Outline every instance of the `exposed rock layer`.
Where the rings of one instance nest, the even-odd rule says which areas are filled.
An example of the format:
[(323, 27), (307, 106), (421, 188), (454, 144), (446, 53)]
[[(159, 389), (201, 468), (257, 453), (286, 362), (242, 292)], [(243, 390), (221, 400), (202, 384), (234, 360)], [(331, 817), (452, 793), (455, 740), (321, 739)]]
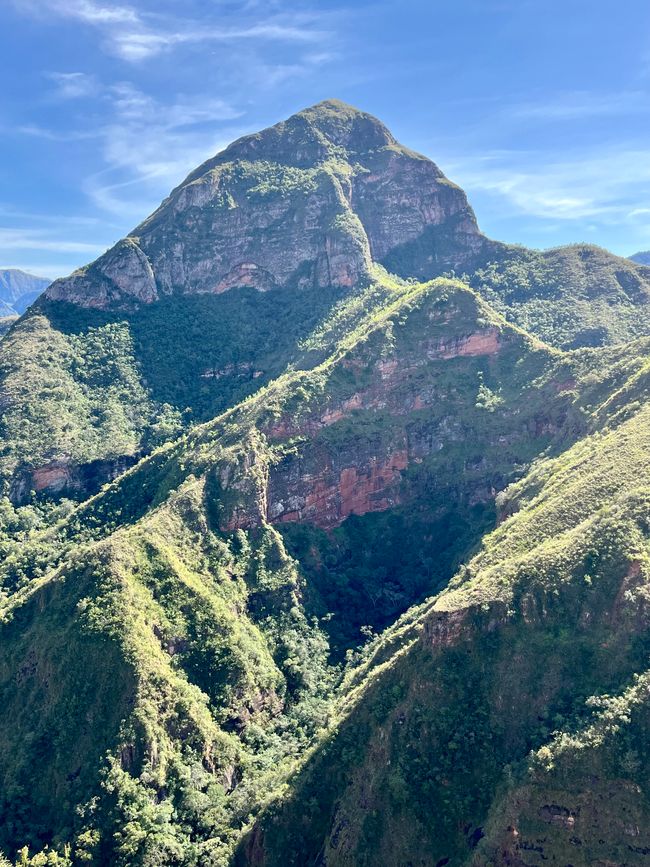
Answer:
[(328, 101), (306, 110), (273, 127), (241, 139), (193, 172), (144, 223), (91, 265), (50, 286), (48, 297), (89, 307), (108, 308), (136, 302), (147, 303), (169, 293), (220, 293), (241, 286), (252, 286), (263, 292), (284, 285), (352, 287), (367, 278), (372, 258), (407, 276), (430, 277), (449, 268), (463, 267), (484, 242), (463, 191), (448, 181), (434, 163), (400, 145), (380, 121), (341, 103)]

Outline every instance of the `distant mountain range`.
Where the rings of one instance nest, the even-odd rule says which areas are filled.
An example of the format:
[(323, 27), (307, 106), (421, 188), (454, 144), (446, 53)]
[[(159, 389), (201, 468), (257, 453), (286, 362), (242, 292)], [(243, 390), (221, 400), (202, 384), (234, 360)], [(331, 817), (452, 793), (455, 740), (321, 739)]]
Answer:
[(52, 281), (48, 279), (34, 275), (18, 269), (10, 268), (0, 268), (0, 317), (15, 316), (21, 315), (36, 299)]
[(650, 250), (646, 251), (640, 251), (629, 257), (630, 260), (640, 264), (646, 265), (650, 265)]

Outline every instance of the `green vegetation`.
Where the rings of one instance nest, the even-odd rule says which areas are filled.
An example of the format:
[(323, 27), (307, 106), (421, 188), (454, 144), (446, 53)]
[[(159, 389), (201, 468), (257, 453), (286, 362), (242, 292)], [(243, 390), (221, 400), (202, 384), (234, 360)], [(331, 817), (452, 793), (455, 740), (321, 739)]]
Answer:
[(582, 346), (599, 346), (622, 342), (648, 334), (647, 318), (642, 312), (647, 304), (650, 291), (650, 270), (615, 256), (600, 248), (582, 244), (542, 251), (506, 246), (495, 247), (493, 260), (470, 276), (470, 282), (488, 301), (508, 319), (554, 346), (570, 349)]
[[(325, 362), (283, 375), (233, 409), (162, 447), (84, 504), (3, 505), (5, 595), (0, 663), (3, 714), (0, 732), (5, 852), (20, 863), (224, 865), (248, 859), (250, 826), (264, 828), (264, 864), (304, 863), (325, 846), (329, 864), (392, 863), (426, 851), (426, 863), (463, 860), (496, 844), (510, 795), (525, 779), (528, 753), (591, 725), (596, 696), (624, 691), (649, 650), (639, 616), (645, 570), (629, 567), (646, 557), (643, 523), (647, 448), (645, 344), (567, 354), (551, 350), (508, 325), (465, 285), (444, 280), (421, 286), (383, 280), (358, 298), (342, 301), (296, 350), (315, 363), (337, 334), (345, 335)], [(391, 508), (351, 517), (332, 532), (305, 523), (269, 524), (264, 510), (296, 488), (294, 466), (311, 475), (329, 466), (370, 466), (407, 442), (416, 459), (398, 476)], [(635, 578), (625, 589), (624, 630), (610, 615), (625, 574)], [(94, 324), (93, 341), (124, 334), (123, 324)], [(504, 521), (485, 537), (495, 522), (494, 492), (520, 476), (496, 502)], [(463, 354), (470, 336), (486, 340), (484, 354)], [(314, 422), (349, 404), (341, 418), (313, 429)], [(247, 515), (244, 530), (224, 530), (234, 514)], [(542, 690), (534, 685), (541, 669), (547, 669)]]
[[(260, 295), (253, 289), (223, 295), (165, 299), (128, 317), (81, 310), (72, 305), (42, 303), (21, 324), (21, 328), (3, 340), (0, 374), (7, 406), (2, 421), (3, 450), (0, 459), (0, 471), (5, 480), (53, 461), (83, 464), (135, 455), (173, 438), (192, 422), (208, 420), (281, 373), (298, 354), (298, 344), (316, 326), (322, 334), (327, 328), (327, 310), (339, 300), (336, 291), (319, 293), (312, 304), (303, 306), (304, 320), (296, 316), (296, 290)], [(311, 352), (311, 359), (322, 357), (324, 345), (319, 354)]]
[[(447, 590), (376, 639), (356, 677), (349, 676), (336, 722), (320, 740), (282, 798), (267, 811), (256, 834), (263, 836), (265, 863), (302, 864), (323, 852), (327, 864), (343, 865), (409, 862), (502, 864), (504, 855), (533, 850), (534, 864), (554, 858), (588, 865), (598, 858), (643, 864), (648, 814), (647, 772), (648, 691), (646, 669), (650, 640), (646, 615), (650, 569), (648, 414), (646, 408), (605, 434), (578, 443), (560, 458), (543, 461), (509, 492), (505, 504), (518, 510), (483, 541), (480, 551), (461, 569)], [(250, 863), (252, 840), (240, 849), (240, 863)]]
[[(584, 245), (539, 253), (492, 243), (479, 234), (464, 195), (428, 161), (400, 146), (377, 120), (330, 100), (260, 134), (243, 138), (192, 174), (135, 233), (70, 280), (70, 294), (39, 300), (0, 342), (1, 431), (0, 476), (0, 864), (27, 867), (303, 867), (541, 865), (642, 865), (650, 852), (650, 617), (650, 349), (647, 269)], [(421, 189), (432, 190), (447, 220), (422, 224)], [(271, 256), (278, 272), (255, 268), (259, 251)], [(214, 262), (225, 262), (226, 282), (215, 281)], [(428, 279), (453, 267), (468, 274)]]

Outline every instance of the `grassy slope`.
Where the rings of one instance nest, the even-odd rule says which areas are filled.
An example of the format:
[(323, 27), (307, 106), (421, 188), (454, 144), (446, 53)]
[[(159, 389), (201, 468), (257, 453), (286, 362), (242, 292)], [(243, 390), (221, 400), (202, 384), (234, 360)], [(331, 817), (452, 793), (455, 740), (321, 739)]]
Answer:
[(2, 342), (0, 367), (5, 405), (2, 424), (3, 446), (0, 469), (5, 478), (19, 465), (39, 466), (50, 460), (71, 458), (81, 463), (97, 459), (132, 454), (137, 450), (139, 437), (154, 410), (133, 364), (133, 344), (127, 328), (116, 323), (86, 333), (83, 337), (65, 334), (53, 327), (43, 314), (35, 312), (21, 321)]
[[(290, 365), (308, 368), (325, 358), (344, 328), (352, 326), (366, 310), (384, 303), (390, 294), (386, 277), (346, 298), (338, 291), (316, 293), (288, 288), (264, 294), (246, 288), (221, 295), (173, 296), (134, 311), (108, 314), (41, 300), (0, 345), (0, 378), (6, 407), (2, 432), (5, 445), (0, 462), (3, 477), (55, 460), (81, 463), (140, 453), (174, 437), (187, 425), (212, 418), (281, 374)], [(471, 276), (470, 282), (506, 318), (555, 347), (613, 345), (647, 333), (648, 269), (594, 247), (576, 246), (542, 252), (492, 245), (488, 257), (494, 261)], [(405, 289), (403, 282), (393, 280), (391, 292)]]
[(340, 333), (401, 289), (399, 283), (385, 279), (345, 300), (339, 291), (323, 292), (310, 299), (307, 293), (281, 289), (267, 295), (245, 289), (222, 295), (166, 299), (129, 314), (108, 314), (41, 300), (0, 344), (0, 380), (5, 406), (2, 425), (4, 446), (0, 462), (0, 473), (6, 481), (18, 470), (63, 460), (81, 464), (141, 452), (176, 437), (185, 426), (212, 418), (284, 372), (289, 362), (309, 368), (324, 358)]
[[(331, 676), (325, 668), (326, 645), (318, 629), (307, 621), (299, 601), (299, 576), (273, 530), (227, 540), (214, 535), (206, 521), (202, 484), (191, 478), (170, 500), (133, 527), (125, 528), (99, 543), (82, 548), (51, 576), (35, 582), (6, 613), (1, 657), (3, 714), (2, 752), (3, 784), (3, 844), (23, 842), (38, 850), (45, 843), (75, 837), (77, 858), (87, 849), (93, 862), (130, 865), (154, 856), (169, 864), (182, 856), (191, 864), (199, 852), (219, 854), (260, 796), (251, 785), (277, 773), (296, 754), (324, 713), (322, 698)], [(234, 797), (226, 796), (238, 782)]]

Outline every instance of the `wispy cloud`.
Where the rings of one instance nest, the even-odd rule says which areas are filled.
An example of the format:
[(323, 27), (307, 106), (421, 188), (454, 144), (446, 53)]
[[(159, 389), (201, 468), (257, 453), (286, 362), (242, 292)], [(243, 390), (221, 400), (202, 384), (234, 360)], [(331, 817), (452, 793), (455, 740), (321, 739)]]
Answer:
[(0, 250), (5, 259), (8, 252), (18, 250), (45, 251), (65, 253), (73, 253), (96, 254), (102, 251), (104, 247), (91, 243), (79, 241), (64, 240), (54, 235), (50, 232), (0, 227)]
[(55, 84), (55, 96), (63, 100), (72, 99), (85, 98), (93, 95), (97, 92), (98, 86), (97, 82), (94, 76), (81, 72), (47, 72), (45, 76)]
[(89, 130), (71, 129), (57, 130), (36, 124), (25, 124), (17, 127), (12, 131), (20, 134), (55, 142), (66, 142), (79, 141), (96, 138), (100, 135), (97, 129)]
[[(109, 52), (127, 61), (138, 62), (179, 46), (206, 43), (239, 43), (249, 41), (313, 44), (321, 41), (328, 34), (324, 26), (328, 16), (324, 13), (283, 12), (268, 14), (260, 20), (258, 11), (252, 20), (230, 26), (216, 25), (209, 21), (198, 21), (188, 18), (148, 13), (130, 5), (101, 4), (88, 0), (13, 0), (20, 10), (67, 19), (95, 28), (102, 34), (104, 47)], [(241, 11), (246, 12), (245, 3)]]
[(135, 24), (139, 23), (140, 17), (136, 9), (130, 6), (123, 6), (116, 4), (104, 4), (96, 3), (91, 0), (15, 0), (15, 4), (20, 10), (42, 15), (49, 13), (56, 14), (64, 17), (73, 18), (88, 24), (98, 25)]
[(508, 151), (450, 161), (446, 165), (448, 173), (470, 193), (479, 191), (494, 195), (506, 211), (549, 220), (584, 220), (592, 217), (619, 222), (641, 216), (650, 210), (645, 206), (650, 199), (650, 149), (620, 148), (581, 154), (562, 161), (553, 161), (543, 154)]
[(241, 116), (242, 112), (222, 99), (191, 96), (179, 94), (175, 100), (164, 105), (127, 81), (111, 85), (106, 91), (106, 97), (112, 104), (116, 116), (119, 121), (136, 122), (143, 127), (152, 123), (170, 129), (202, 123), (230, 120)]
[(194, 166), (222, 148), (227, 143), (214, 129), (241, 117), (241, 112), (223, 100), (180, 95), (169, 104), (163, 104), (126, 81), (108, 87), (104, 96), (110, 120), (98, 129), (102, 142), (102, 151), (105, 168), (86, 179), (83, 187), (95, 204), (104, 210), (123, 216), (126, 212), (141, 219), (155, 202), (151, 200), (183, 178)]
[[(52, 235), (37, 221), (16, 222), (0, 213), (0, 222), (13, 227), (24, 225), (32, 230), (0, 236), (0, 256), (23, 259), (20, 250), (42, 251), (33, 261), (56, 260), (68, 251), (67, 262), (77, 253), (82, 261), (104, 249), (88, 242), (98, 237), (113, 241), (145, 217), (193, 168), (223, 148), (229, 141), (260, 126), (259, 117), (245, 118), (256, 98), (258, 105), (274, 101), (278, 88), (320, 81), (321, 70), (345, 52), (340, 25), (348, 13), (325, 8), (316, 0), (245, 0), (235, 3), (225, 0), (186, 0), (184, 4), (146, 0), (12, 0), (17, 10), (45, 26), (58, 28), (97, 49), (97, 60), (82, 51), (71, 66), (43, 71), (44, 87), (33, 105), (24, 108), (1, 130), (8, 135), (23, 135), (42, 142), (49, 152), (79, 155), (78, 182), (69, 199), (82, 208), (84, 196), (94, 213), (104, 217), (96, 231), (52, 225)], [(66, 183), (73, 183), (70, 170), (66, 172)], [(36, 140), (27, 149), (36, 152)], [(68, 235), (62, 246), (57, 240)]]
[[(30, 226), (39, 228), (54, 226), (59, 227), (64, 226), (71, 230), (79, 228), (86, 229), (107, 225), (105, 220), (97, 216), (92, 217), (76, 215), (70, 215), (55, 213), (44, 213), (20, 210), (5, 202), (0, 202), (0, 218), (12, 221), (12, 227), (20, 223), (24, 222)], [(112, 229), (120, 226), (108, 224)]]
[(74, 142), (96, 138), (104, 167), (82, 181), (83, 189), (93, 202), (102, 209), (121, 217), (143, 218), (172, 185), (176, 184), (195, 166), (223, 148), (233, 136), (232, 123), (242, 116), (242, 112), (223, 99), (198, 95), (179, 94), (170, 102), (163, 102), (137, 88), (129, 80), (103, 86), (93, 79), (93, 109), (81, 109), (77, 120), (86, 127), (75, 126), (73, 122), (65, 129), (54, 129), (35, 124), (19, 125), (13, 132), (52, 142)]
[[(239, 121), (252, 91), (269, 90), (316, 73), (337, 56), (333, 29), (340, 13), (320, 10), (310, 11), (304, 3), (295, 8), (285, 0), (269, 2), (216, 3), (208, 9), (189, 0), (184, 7), (172, 4), (154, 9), (143, 0), (115, 4), (98, 0), (13, 0), (20, 10), (50, 21), (65, 20), (79, 28), (93, 28), (98, 34), (102, 48), (130, 64), (127, 78), (138, 78), (141, 68), (133, 69), (132, 64), (185, 45), (212, 43), (219, 47), (200, 52), (201, 75), (213, 67), (218, 96), (202, 87), (189, 94), (159, 91), (156, 98), (127, 79), (102, 83), (97, 76), (77, 69), (44, 73), (52, 85), (45, 98), (67, 102), (66, 125), (40, 120), (18, 123), (10, 131), (56, 143), (96, 139), (102, 164), (82, 181), (82, 188), (95, 205), (122, 218), (142, 218), (182, 176), (250, 127)], [(199, 52), (186, 59), (192, 65)], [(169, 8), (186, 12), (166, 13)]]
[(23, 211), (0, 201), (0, 219), (4, 224), (0, 229), (0, 266), (13, 267), (52, 279), (68, 274), (85, 261), (93, 259), (111, 245), (122, 232), (120, 227), (98, 217), (87, 217), (62, 214)]

